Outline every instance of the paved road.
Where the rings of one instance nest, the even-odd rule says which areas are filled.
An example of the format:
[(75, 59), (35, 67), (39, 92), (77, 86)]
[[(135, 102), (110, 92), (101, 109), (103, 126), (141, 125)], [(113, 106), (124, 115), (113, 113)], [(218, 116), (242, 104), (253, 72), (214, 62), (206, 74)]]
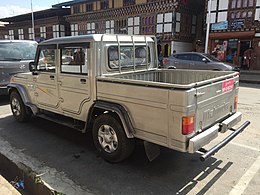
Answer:
[[(199, 161), (200, 154), (191, 155), (178, 152), (167, 149), (162, 149), (160, 157), (152, 162), (147, 161), (142, 144), (138, 144), (131, 158), (124, 162), (119, 164), (110, 164), (101, 159), (96, 153), (94, 146), (91, 139), (91, 135), (86, 136), (73, 130), (41, 119), (35, 118), (29, 123), (21, 124), (17, 123), (13, 118), (11, 114), (7, 99), (1, 97), (0, 104), (0, 152), (10, 156), (26, 163), (38, 173), (46, 173), (41, 177), (55, 188), (67, 194), (162, 194), (257, 194), (260, 190), (260, 176), (259, 172), (260, 164), (260, 133), (259, 129), (260, 111), (260, 87), (257, 85), (249, 85), (243, 84), (240, 89), (239, 110), (243, 112), (243, 120), (251, 120), (252, 124), (240, 135), (213, 157), (203, 163)], [(219, 136), (218, 141), (223, 140), (223, 136)], [(215, 140), (211, 145), (217, 144)]]

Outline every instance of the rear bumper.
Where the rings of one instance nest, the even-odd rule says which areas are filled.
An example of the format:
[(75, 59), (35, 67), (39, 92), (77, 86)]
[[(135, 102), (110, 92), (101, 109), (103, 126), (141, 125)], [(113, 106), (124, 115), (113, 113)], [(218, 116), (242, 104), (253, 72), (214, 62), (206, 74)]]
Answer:
[(238, 112), (234, 114), (220, 123), (217, 124), (210, 128), (195, 136), (189, 140), (188, 152), (190, 153), (194, 153), (209, 143), (217, 137), (219, 133), (220, 132), (224, 133), (225, 132), (229, 129), (231, 128), (240, 121), (241, 121), (242, 113), (240, 112)]

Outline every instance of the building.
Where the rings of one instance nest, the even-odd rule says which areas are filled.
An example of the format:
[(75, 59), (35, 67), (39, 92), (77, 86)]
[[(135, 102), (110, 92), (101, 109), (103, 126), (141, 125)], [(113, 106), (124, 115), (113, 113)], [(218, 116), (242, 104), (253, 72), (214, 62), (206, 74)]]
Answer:
[(174, 49), (178, 52), (183, 51), (190, 51), (196, 49), (196, 44), (197, 40), (201, 40), (203, 36), (203, 25), (204, 9), (205, 3), (200, 0), (76, 0), (54, 5), (56, 7), (70, 7), (71, 11), (70, 15), (65, 16), (65, 20), (70, 23), (71, 35), (80, 35), (94, 33), (138, 34), (156, 35), (159, 45), (158, 49), (163, 50), (164, 56), (169, 56)]
[[(36, 39), (48, 39), (54, 37), (72, 35), (80, 35), (94, 33), (140, 34), (155, 35), (158, 41), (159, 45), (158, 49), (163, 51), (164, 56), (169, 56), (174, 49), (178, 52), (185, 51), (190, 51), (198, 49), (199, 44), (203, 37), (203, 23), (205, 2), (200, 0), (75, 0), (53, 5), (52, 9), (42, 11), (38, 12), (34, 12), (35, 24), (35, 35)], [(5, 39), (33, 39), (32, 24), (31, 13), (23, 15), (0, 19), (2, 21), (9, 22), (8, 29), (8, 34), (5, 35)]]
[(41, 11), (35, 12), (33, 13), (34, 23), (34, 28), (33, 30), (32, 18), (32, 14), (30, 13), (11, 17), (5, 18), (0, 19), (0, 21), (9, 23), (1, 30), (0, 28), (0, 36), (4, 39), (23, 39), (40, 41), (51, 38), (70, 35), (70, 27), (69, 23), (65, 21), (64, 16), (70, 14), (70, 8), (53, 7), (53, 8)]
[[(211, 52), (217, 49), (218, 51), (217, 57), (221, 60), (231, 62), (240, 66), (242, 66), (244, 61), (243, 57), (244, 51), (253, 46), (253, 51), (250, 63), (250, 69), (255, 70), (260, 70), (260, 0), (211, 0), (211, 7), (209, 10), (209, 5), (210, 1), (208, 0), (206, 5), (207, 19), (210, 20), (211, 25), (209, 39), (209, 46), (208, 50)], [(209, 15), (209, 11), (211, 11), (210, 18)]]

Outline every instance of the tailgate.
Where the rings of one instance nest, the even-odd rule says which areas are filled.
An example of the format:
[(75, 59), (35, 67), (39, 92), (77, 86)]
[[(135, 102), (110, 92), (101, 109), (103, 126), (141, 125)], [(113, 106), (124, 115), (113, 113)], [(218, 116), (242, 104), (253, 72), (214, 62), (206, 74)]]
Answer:
[(197, 88), (196, 96), (197, 104), (196, 112), (195, 116), (196, 126), (196, 131), (207, 128), (208, 127), (227, 117), (227, 116), (236, 111), (236, 109), (234, 105), (235, 99), (238, 93), (238, 84), (239, 76), (235, 76), (237, 77), (222, 80), (218, 82), (205, 85)]

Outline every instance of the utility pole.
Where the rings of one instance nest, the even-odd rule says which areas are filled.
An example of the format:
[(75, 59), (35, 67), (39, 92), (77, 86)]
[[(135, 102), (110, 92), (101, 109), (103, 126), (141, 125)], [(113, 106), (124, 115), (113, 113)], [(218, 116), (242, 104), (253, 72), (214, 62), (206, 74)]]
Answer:
[(207, 23), (207, 28), (205, 42), (205, 53), (208, 53), (208, 46), (209, 38), (210, 26), (211, 16), (211, 12), (212, 0), (209, 0), (208, 3), (208, 7), (207, 12), (208, 10)]
[(33, 40), (35, 40), (35, 31), (34, 28), (35, 30), (34, 23), (34, 18), (33, 7), (32, 0), (31, 1), (31, 10), (32, 24), (32, 28)]

